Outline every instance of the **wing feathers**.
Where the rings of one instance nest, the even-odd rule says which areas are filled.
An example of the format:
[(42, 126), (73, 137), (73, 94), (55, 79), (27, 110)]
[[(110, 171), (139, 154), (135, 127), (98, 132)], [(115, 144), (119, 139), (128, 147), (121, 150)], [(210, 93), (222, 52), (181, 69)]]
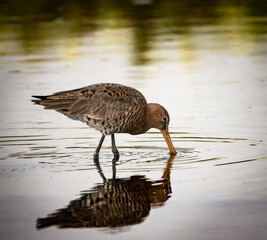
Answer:
[(68, 114), (77, 115), (82, 115), (86, 113), (88, 109), (88, 100), (86, 99), (76, 99), (78, 100), (74, 101), (68, 111)]
[(135, 106), (146, 105), (146, 101), (142, 94), (136, 90), (132, 88), (117, 84), (97, 84), (89, 86), (78, 89), (68, 91), (58, 92), (52, 95), (44, 96), (32, 96), (38, 99), (31, 100), (36, 104), (43, 105), (47, 109), (51, 109), (59, 111), (63, 111), (70, 116), (87, 115), (95, 119), (103, 119), (119, 117), (126, 113), (130, 108)]

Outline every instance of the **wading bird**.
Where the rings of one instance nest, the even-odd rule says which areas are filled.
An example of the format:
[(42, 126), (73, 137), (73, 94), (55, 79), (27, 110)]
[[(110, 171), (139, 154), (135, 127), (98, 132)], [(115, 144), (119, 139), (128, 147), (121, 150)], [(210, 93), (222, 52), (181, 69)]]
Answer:
[(119, 159), (119, 152), (116, 147), (114, 133), (128, 133), (134, 135), (145, 133), (151, 128), (159, 129), (163, 135), (170, 151), (170, 154), (175, 155), (176, 152), (169, 135), (168, 128), (170, 118), (166, 109), (157, 103), (147, 103), (145, 97), (138, 91), (134, 88), (118, 84), (110, 83), (101, 83), (87, 86), (77, 89), (66, 91), (58, 92), (51, 95), (41, 96), (31, 96), (37, 99), (31, 101), (37, 104), (43, 105), (45, 109), (55, 110), (74, 120), (79, 120), (85, 123), (89, 126), (98, 130), (103, 134), (94, 153), (94, 159), (98, 159), (101, 147), (106, 135), (111, 135), (112, 149), (114, 156), (114, 158)]

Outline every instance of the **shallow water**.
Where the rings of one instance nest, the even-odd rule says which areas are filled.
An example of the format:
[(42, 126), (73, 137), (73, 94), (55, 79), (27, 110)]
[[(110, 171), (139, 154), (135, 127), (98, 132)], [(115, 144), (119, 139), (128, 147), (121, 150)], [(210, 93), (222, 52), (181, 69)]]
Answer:
[[(250, 1), (246, 3), (217, 1), (158, 1), (100, 1), (50, 2), (46, 0), (23, 2), (16, 0), (0, 3), (0, 124), (0, 239), (106, 239), (161, 239), (167, 236), (172, 239), (266, 239), (267, 207), (267, 168), (266, 131), (267, 127), (266, 62), (267, 57), (266, 30), (266, 5), (261, 1)], [(160, 132), (154, 129), (143, 135), (133, 136), (125, 134), (116, 135), (117, 146), (120, 152), (120, 161), (113, 162), (110, 140), (107, 136), (101, 150), (99, 163), (94, 162), (92, 156), (100, 137), (100, 133), (53, 111), (46, 111), (30, 102), (31, 95), (43, 95), (101, 82), (115, 82), (135, 87), (145, 95), (148, 102), (157, 102), (165, 106), (171, 116), (170, 129), (171, 138), (178, 153), (174, 158), (170, 158), (167, 146)]]

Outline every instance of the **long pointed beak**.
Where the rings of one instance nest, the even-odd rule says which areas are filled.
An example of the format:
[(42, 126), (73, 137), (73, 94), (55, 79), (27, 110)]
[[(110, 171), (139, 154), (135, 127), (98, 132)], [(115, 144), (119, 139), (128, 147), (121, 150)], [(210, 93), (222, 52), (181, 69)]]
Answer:
[(172, 143), (169, 133), (168, 129), (164, 130), (161, 130), (161, 132), (164, 137), (167, 144), (169, 148), (170, 152), (171, 155), (175, 155), (177, 154), (175, 149)]

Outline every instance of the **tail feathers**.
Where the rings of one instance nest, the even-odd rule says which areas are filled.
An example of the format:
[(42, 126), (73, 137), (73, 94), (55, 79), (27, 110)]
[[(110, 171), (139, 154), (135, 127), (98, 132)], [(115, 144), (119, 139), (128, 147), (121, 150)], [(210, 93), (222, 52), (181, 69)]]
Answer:
[(42, 100), (47, 99), (47, 96), (44, 96), (32, 95), (32, 97), (37, 98)]
[(31, 97), (36, 98), (38, 99), (36, 99), (30, 100), (34, 103), (37, 104), (41, 104), (42, 99), (43, 100), (46, 100), (47, 98), (47, 96), (40, 96), (34, 95)]
[(76, 99), (63, 99), (65, 98), (58, 99), (54, 99), (50, 96), (49, 95), (47, 96), (31, 96), (38, 99), (35, 99), (31, 100), (33, 103), (44, 106), (45, 109), (56, 110), (60, 111), (61, 110), (68, 111), (68, 110), (71, 106), (75, 100)]

